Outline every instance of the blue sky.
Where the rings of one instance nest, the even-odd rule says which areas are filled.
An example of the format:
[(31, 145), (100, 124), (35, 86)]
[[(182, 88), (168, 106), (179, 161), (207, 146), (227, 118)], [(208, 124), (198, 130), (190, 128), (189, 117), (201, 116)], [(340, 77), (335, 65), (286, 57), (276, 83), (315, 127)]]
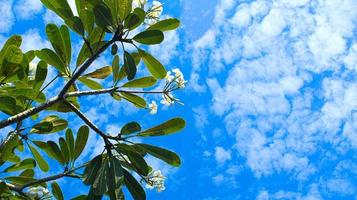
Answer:
[[(148, 199), (181, 199), (204, 200), (255, 199), (259, 200), (282, 199), (357, 199), (357, 28), (357, 2), (353, 0), (219, 0), (172, 1), (164, 0), (164, 15), (180, 18), (183, 25), (178, 31), (167, 33), (164, 44), (149, 49), (152, 54), (158, 56), (168, 69), (181, 68), (189, 82), (188, 87), (175, 95), (184, 102), (185, 106), (176, 105), (169, 108), (160, 108), (158, 114), (153, 116), (144, 111), (138, 111), (126, 103), (114, 103), (106, 97), (83, 99), (83, 111), (106, 132), (117, 132), (124, 123), (137, 119), (145, 125), (150, 126), (175, 116), (182, 116), (188, 121), (187, 128), (182, 133), (165, 138), (157, 138), (145, 141), (172, 149), (181, 155), (184, 164), (178, 169), (173, 169), (154, 159), (150, 159), (151, 164), (164, 172), (167, 177), (166, 190), (160, 194), (150, 190)], [(44, 33), (45, 22), (61, 23), (36, 0), (0, 0), (0, 11), (3, 15), (0, 24), (0, 44), (8, 36), (15, 33), (24, 35), (23, 50), (38, 49), (49, 46)], [(60, 182), (68, 198), (78, 191), (86, 191), (85, 187), (79, 187), (77, 182), (70, 180)], [(101, 151), (97, 147), (102, 143), (93, 135), (83, 159)], [(109, 55), (104, 55), (93, 67), (101, 67), (110, 62)], [(74, 116), (68, 116), (75, 129), (81, 122)], [(81, 47), (78, 38), (74, 46), (77, 51)], [(58, 90), (58, 84), (51, 89)]]

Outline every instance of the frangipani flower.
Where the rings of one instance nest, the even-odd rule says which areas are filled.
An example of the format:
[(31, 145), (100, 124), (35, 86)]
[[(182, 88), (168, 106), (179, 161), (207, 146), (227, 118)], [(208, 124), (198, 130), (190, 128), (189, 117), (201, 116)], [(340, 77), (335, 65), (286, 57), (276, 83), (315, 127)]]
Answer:
[(150, 114), (154, 115), (155, 114), (157, 113), (158, 106), (156, 102), (154, 101), (153, 100), (151, 104), (149, 104)]
[(165, 190), (165, 187), (164, 182), (166, 178), (167, 177), (163, 176), (160, 170), (155, 170), (150, 173), (147, 178), (147, 183), (146, 188), (151, 189), (152, 189), (156, 188), (157, 192), (161, 192)]
[(179, 70), (181, 69), (176, 68), (176, 69), (171, 70), (175, 73), (175, 80), (177, 83), (179, 88), (184, 88), (186, 83), (188, 82), (186, 81), (185, 81), (183, 73)]
[(28, 196), (35, 199), (39, 199), (44, 197), (45, 196), (49, 194), (49, 190), (48, 189), (41, 186), (37, 186), (39, 187), (32, 187), (27, 191), (29, 192), (25, 192)]
[(159, 19), (163, 11), (163, 6), (161, 2), (157, 1), (153, 1), (153, 4), (148, 13), (147, 16), (149, 20), (146, 22), (150, 25), (156, 23)]
[(172, 82), (173, 81), (175, 77), (172, 75), (171, 74), (170, 70), (169, 72), (168, 70), (166, 77), (164, 78), (168, 81), (166, 82)]
[(133, 8), (137, 8), (137, 7), (141, 8), (145, 8), (144, 7), (147, 2), (146, 0), (133, 0), (133, 5), (132, 3)]

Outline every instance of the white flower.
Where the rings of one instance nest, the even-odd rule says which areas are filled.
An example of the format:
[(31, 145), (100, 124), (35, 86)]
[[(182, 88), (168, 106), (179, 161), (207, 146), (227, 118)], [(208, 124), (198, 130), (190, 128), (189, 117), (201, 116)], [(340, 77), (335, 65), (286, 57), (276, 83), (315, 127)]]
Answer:
[(182, 72), (181, 73), (180, 69), (176, 68), (176, 69), (171, 70), (175, 73), (175, 79), (179, 88), (184, 88), (186, 83), (188, 82), (184, 79), (184, 76)]
[(136, 7), (143, 8), (144, 7), (147, 1), (145, 0), (133, 0), (133, 5), (132, 3), (133, 8), (138, 8)]
[(39, 187), (33, 187), (29, 188), (28, 192), (25, 192), (29, 197), (38, 199), (43, 197), (49, 194), (49, 190), (48, 189), (41, 186), (37, 186)]
[(34, 80), (36, 75), (37, 65), (36, 63), (31, 62), (29, 65), (29, 74), (28, 76), (29, 80)]
[(171, 93), (166, 93), (168, 94), (165, 94), (161, 97), (163, 97), (163, 100), (161, 100), (161, 104), (168, 106), (172, 105), (173, 103), (174, 105), (174, 101), (179, 99), (175, 99)]
[(171, 74), (170, 70), (169, 72), (168, 70), (166, 77), (164, 78), (168, 81), (166, 82), (172, 82), (173, 81), (175, 77), (172, 75)]
[(149, 104), (150, 114), (154, 114), (153, 115), (157, 113), (158, 106), (156, 102), (154, 101), (153, 100), (151, 104)]
[(157, 170), (150, 172), (147, 178), (147, 183), (146, 188), (151, 189), (152, 189), (156, 188), (157, 192), (161, 192), (166, 189), (165, 188), (164, 182), (166, 178), (167, 177), (163, 176), (160, 170)]
[(147, 23), (149, 24), (153, 24), (157, 22), (161, 15), (163, 11), (163, 7), (161, 2), (157, 1), (153, 1), (153, 4), (147, 15), (147, 16), (149, 19)]

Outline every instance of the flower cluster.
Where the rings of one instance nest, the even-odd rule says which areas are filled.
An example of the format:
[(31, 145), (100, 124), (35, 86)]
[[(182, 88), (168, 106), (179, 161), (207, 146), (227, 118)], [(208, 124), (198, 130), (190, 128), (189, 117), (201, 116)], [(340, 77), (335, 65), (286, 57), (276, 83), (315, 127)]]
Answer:
[[(163, 6), (161, 2), (157, 1), (153, 1), (152, 6), (148, 9), (147, 14), (147, 18), (146, 23), (149, 25), (151, 25), (159, 21), (160, 17), (162, 14), (163, 10)], [(147, 4), (147, 0), (133, 0), (133, 8), (140, 8), (144, 9), (145, 5)]]
[(28, 188), (30, 189), (26, 192), (24, 193), (28, 196), (33, 199), (42, 199), (46, 197), (47, 195), (48, 197), (50, 193), (48, 189), (41, 186), (37, 186), (39, 187), (34, 187)]
[[(184, 88), (187, 82), (184, 78), (184, 76), (182, 72), (177, 68), (176, 68), (171, 71), (168, 71), (166, 77), (165, 76), (166, 81), (166, 85), (165, 85), (163, 93), (161, 102), (160, 103), (166, 106), (170, 106), (177, 102), (181, 104), (182, 104), (179, 99), (174, 97), (172, 93), (173, 91)], [(152, 101), (150, 105), (149, 103), (148, 109), (150, 110), (150, 114), (156, 114), (158, 109), (158, 104), (154, 101)]]
[(152, 189), (156, 188), (157, 192), (161, 192), (165, 190), (165, 187), (164, 182), (166, 178), (167, 177), (163, 176), (160, 170), (155, 170), (157, 171), (153, 171), (147, 176), (146, 181), (146, 188), (151, 189)]

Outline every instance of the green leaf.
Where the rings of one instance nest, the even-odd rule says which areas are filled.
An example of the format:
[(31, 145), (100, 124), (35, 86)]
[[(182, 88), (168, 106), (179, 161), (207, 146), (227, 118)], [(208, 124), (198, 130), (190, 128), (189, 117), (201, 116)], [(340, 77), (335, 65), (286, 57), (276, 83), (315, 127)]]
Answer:
[(101, 68), (87, 74), (83, 75), (84, 76), (97, 79), (104, 79), (108, 77), (112, 72), (112, 68), (111, 66), (107, 66), (102, 68)]
[(73, 13), (67, 1), (61, 0), (41, 0), (41, 1), (46, 7), (54, 12), (58, 15), (63, 19), (65, 20), (73, 16)]
[(49, 156), (55, 159), (62, 164), (64, 164), (65, 163), (63, 155), (59, 147), (56, 143), (52, 141), (48, 141), (46, 144), (46, 146), (47, 152)]
[(130, 53), (129, 53), (126, 51), (124, 51), (124, 65), (125, 71), (128, 77), (128, 80), (130, 80), (134, 79), (137, 71), (136, 65), (134, 60)]
[(146, 52), (142, 50), (140, 50), (139, 53), (146, 66), (151, 74), (157, 79), (164, 79), (166, 76), (167, 72), (163, 65), (156, 59), (153, 56)]
[[(65, 38), (62, 37), (70, 37), (64, 33), (64, 35), (61, 33), (59, 28), (54, 24), (48, 24), (46, 27), (46, 33), (48, 38), (51, 43), (53, 48), (59, 57), (60, 57), (62, 62), (65, 63), (69, 64), (69, 60), (70, 60), (67, 50), (67, 44), (66, 44), (68, 41), (65, 41)], [(66, 40), (68, 40), (68, 38), (66, 38)], [(63, 30), (65, 33), (64, 29)]]
[(113, 55), (113, 56), (117, 54), (118, 50), (118, 47), (116, 43), (114, 43), (111, 48), (111, 55)]
[(95, 20), (96, 24), (100, 27), (105, 28), (109, 26), (113, 25), (113, 20), (110, 9), (104, 3), (100, 3), (100, 4), (95, 5), (93, 12), (94, 11)]
[[(83, 24), (84, 28), (86, 32), (91, 33), (93, 29), (94, 25), (94, 16), (92, 8), (87, 4), (89, 4), (87, 0), (75, 0), (76, 2), (76, 7), (80, 18)], [(83, 32), (84, 34), (84, 31)]]
[[(77, 17), (78, 16), (74, 16), (70, 18), (69, 18), (64, 22), (74, 31), (78, 34), (82, 36), (84, 36), (85, 32), (84, 31), (84, 26), (82, 21), (81, 18)], [(86, 20), (88, 20), (87, 18)], [(94, 20), (93, 18), (92, 20)]]
[(133, 12), (129, 14), (124, 23), (124, 28), (129, 30), (133, 30), (139, 26), (144, 22), (146, 13), (145, 12), (143, 9), (139, 8), (135, 8)]
[(5, 113), (9, 115), (13, 115), (14, 114), (18, 112), (16, 111), (20, 111), (20, 110), (16, 104), (16, 100), (14, 98), (7, 96), (0, 96), (0, 110)]
[(127, 170), (123, 169), (124, 175), (124, 181), (126, 186), (131, 194), (133, 198), (133, 199), (138, 200), (146, 200), (146, 195), (144, 190), (140, 184)]
[(49, 166), (47, 162), (46, 161), (37, 150), (36, 148), (29, 144), (29, 147), (31, 152), (39, 167), (42, 171), (47, 172), (49, 171)]
[(71, 159), (71, 157), (68, 145), (63, 137), (60, 137), (59, 141), (61, 152), (63, 156), (65, 164), (66, 163), (68, 163)]
[(51, 184), (52, 192), (53, 196), (58, 200), (64, 200), (63, 194), (61, 189), (59, 185), (58, 186), (57, 182), (52, 182)]
[(115, 55), (112, 63), (113, 75), (114, 79), (114, 83), (116, 83), (120, 80), (119, 77), (119, 56), (117, 55)]
[(119, 16), (122, 21), (124, 21), (130, 12), (131, 12), (132, 8), (132, 0), (120, 0), (119, 3)]
[(32, 132), (39, 134), (46, 134), (50, 133), (53, 128), (53, 124), (50, 122), (41, 122), (37, 124), (32, 127)]
[(79, 157), (83, 150), (86, 145), (88, 138), (89, 133), (89, 129), (88, 127), (84, 125), (85, 126), (80, 127), (79, 131), (78, 129), (77, 137), (75, 143), (74, 160), (75, 160)]
[(120, 95), (125, 99), (135, 105), (136, 107), (141, 108), (146, 108), (146, 104), (147, 106), (145, 99), (144, 99), (141, 97), (134, 94), (127, 93), (121, 92)]
[(43, 84), (46, 79), (48, 70), (47, 69), (47, 63), (43, 61), (40, 61), (37, 65), (35, 78), (34, 87), (35, 90), (40, 90)]
[(129, 158), (130, 162), (130, 163), (135, 169), (138, 173), (144, 176), (148, 175), (149, 171), (149, 168), (145, 160), (142, 155), (141, 155), (134, 149), (130, 146), (125, 144), (120, 143), (118, 144), (117, 145), (117, 149), (120, 153), (124, 154)]
[(160, 44), (164, 39), (164, 35), (161, 31), (157, 30), (148, 30), (143, 32), (142, 32), (134, 36), (133, 39), (135, 41), (142, 44), (152, 45), (153, 44)]
[(84, 171), (83, 176), (83, 183), (86, 185), (92, 185), (94, 182), (97, 176), (98, 171), (101, 167), (102, 163), (102, 155), (99, 155), (97, 156), (89, 162)]
[(21, 170), (32, 169), (36, 166), (36, 162), (33, 159), (29, 158), (24, 160), (19, 163), (12, 165), (4, 170), (6, 172), (12, 172)]
[(36, 56), (44, 61), (50, 65), (56, 68), (58, 71), (64, 73), (62, 74), (67, 74), (66, 67), (65, 63), (63, 62), (57, 54), (50, 49), (45, 48), (45, 49), (40, 50), (35, 52)]
[(101, 166), (102, 167), (98, 170), (96, 178), (92, 186), (93, 186), (95, 196), (96, 195), (102, 195), (108, 191), (107, 179), (108, 177), (107, 173), (109, 170), (109, 166), (108, 161), (109, 160), (105, 159)]
[(122, 87), (133, 88), (147, 88), (152, 86), (156, 84), (157, 80), (153, 77), (149, 76), (150, 77), (145, 77), (130, 81), (130, 82), (125, 83)]
[(70, 154), (71, 160), (72, 161), (74, 160), (74, 156), (75, 142), (72, 130), (71, 129), (67, 129), (65, 134), (66, 142), (68, 146)]
[(72, 57), (72, 50), (70, 34), (69, 30), (66, 25), (62, 25), (60, 28), (60, 31), (64, 45), (65, 50), (64, 50), (66, 57), (66, 61), (67, 65), (70, 65)]
[[(42, 120), (41, 121), (41, 122), (33, 126), (31, 130), (32, 133), (41, 134), (49, 134), (61, 131), (67, 128), (68, 124), (68, 123), (66, 120), (62, 119), (55, 115), (50, 115), (52, 116), (48, 116)], [(52, 124), (52, 128), (51, 126), (50, 124)]]
[(5, 51), (4, 55), (4, 59), (7, 63), (16, 64), (18, 65), (22, 63), (24, 55), (23, 54), (20, 48), (14, 45), (10, 45)]
[(177, 132), (181, 130), (185, 127), (186, 124), (184, 120), (180, 118), (175, 118), (157, 126), (144, 131), (138, 134), (138, 136), (146, 137), (151, 136), (159, 136), (168, 135)]
[(101, 89), (102, 89), (102, 86), (100, 84), (93, 80), (84, 76), (83, 76), (78, 79), (78, 80), (85, 85), (90, 88), (94, 90)]
[(108, 180), (107, 182), (108, 188), (108, 192), (111, 200), (112, 199), (118, 199), (121, 187), (121, 181), (123, 174), (122, 168), (120, 162), (117, 158), (113, 157), (110, 157), (109, 164), (109, 168), (107, 176), (108, 176)]
[(127, 135), (137, 132), (141, 131), (141, 127), (140, 124), (139, 124), (136, 122), (130, 122), (123, 126), (120, 132), (121, 135)]
[(180, 25), (180, 21), (179, 20), (174, 18), (169, 18), (171, 19), (166, 19), (158, 22), (150, 26), (147, 30), (159, 30), (163, 32), (177, 29)]
[(149, 145), (145, 144), (137, 144), (134, 146), (138, 146), (138, 147), (143, 149), (146, 152), (157, 158), (162, 160), (167, 163), (175, 167), (179, 167), (181, 165), (181, 161), (178, 155), (173, 152), (170, 151), (162, 148)]

